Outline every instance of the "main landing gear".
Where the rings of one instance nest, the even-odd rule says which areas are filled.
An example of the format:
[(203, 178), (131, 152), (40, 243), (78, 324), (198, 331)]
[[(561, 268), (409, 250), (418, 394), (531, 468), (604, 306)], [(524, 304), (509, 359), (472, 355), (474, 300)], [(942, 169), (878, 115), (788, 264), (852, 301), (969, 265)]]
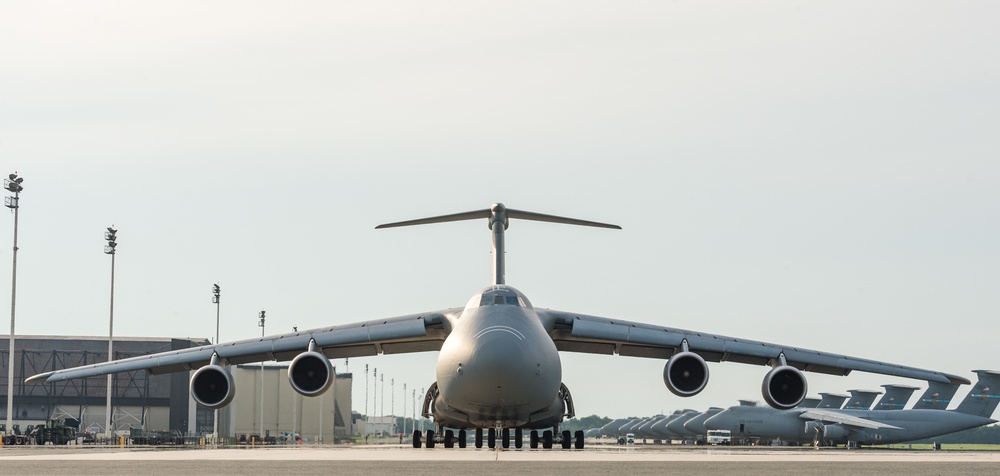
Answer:
[[(535, 450), (540, 446), (544, 449), (552, 449), (554, 445), (559, 445), (563, 449), (584, 449), (584, 433), (581, 429), (573, 433), (569, 431), (555, 432), (551, 430), (545, 430), (540, 433), (536, 430), (530, 430), (528, 437), (528, 447)], [(509, 449), (512, 445), (517, 449), (522, 449), (524, 442), (524, 434), (522, 428), (516, 428), (512, 431), (508, 428), (503, 428), (498, 432), (496, 428), (475, 428), (473, 441), (476, 449), (486, 446), (491, 449), (496, 448), (498, 444), (504, 449)], [(443, 431), (428, 430), (424, 433), (418, 430), (414, 431), (412, 440), (414, 448), (419, 448), (423, 445), (427, 448), (434, 448), (437, 443), (442, 443), (445, 448), (454, 448), (456, 444), (460, 448), (466, 448), (467, 442), (467, 430), (458, 430), (457, 434), (450, 428)]]

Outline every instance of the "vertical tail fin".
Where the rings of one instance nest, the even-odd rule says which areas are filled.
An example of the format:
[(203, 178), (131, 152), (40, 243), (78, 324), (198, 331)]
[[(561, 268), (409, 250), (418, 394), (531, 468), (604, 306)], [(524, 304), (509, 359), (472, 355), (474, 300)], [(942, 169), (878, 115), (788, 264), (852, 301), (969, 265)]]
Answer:
[(919, 388), (914, 386), (891, 384), (884, 384), (885, 393), (872, 409), (877, 410), (899, 410), (904, 408), (913, 394)]
[(952, 400), (960, 385), (956, 383), (951, 383), (929, 382), (929, 386), (912, 408), (915, 409), (922, 409), (945, 410)]
[(963, 413), (981, 416), (986, 418), (990, 418), (1000, 402), (1000, 372), (987, 370), (976, 370), (975, 372), (979, 377), (979, 381), (975, 384), (966, 397), (957, 408), (956, 411)]
[(816, 408), (819, 404), (821, 400), (818, 398), (812, 397), (808, 397), (803, 399), (803, 401), (795, 408), (803, 408), (801, 409), (810, 408)]
[(841, 408), (846, 409), (869, 410), (876, 399), (883, 392), (870, 390), (848, 390), (851, 396), (847, 403)]
[(832, 393), (820, 393), (819, 395), (822, 397), (820, 402), (816, 408), (825, 408), (838, 409), (842, 407), (844, 403), (849, 397), (849, 395)]

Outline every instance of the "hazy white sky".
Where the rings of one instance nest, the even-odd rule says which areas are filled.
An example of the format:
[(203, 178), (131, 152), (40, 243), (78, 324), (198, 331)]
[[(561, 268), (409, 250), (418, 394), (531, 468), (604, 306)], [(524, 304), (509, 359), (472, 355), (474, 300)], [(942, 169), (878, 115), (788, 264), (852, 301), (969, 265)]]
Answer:
[[(621, 224), (622, 232), (513, 221), (508, 232), (508, 283), (524, 291), (537, 306), (730, 335), (918, 366), (974, 377), (970, 369), (995, 369), (1000, 285), (1000, 124), (999, 3), (962, 1), (838, 2), (245, 2), (10, 2), (0, 5), (0, 162), (25, 178), (19, 222), (17, 334), (107, 335), (110, 268), (102, 233), (111, 223), (119, 228), (115, 304), (116, 335), (213, 338), (215, 327), (210, 285), (222, 284), (222, 340), (258, 336), (257, 311), (266, 309), (268, 334), (460, 306), (490, 279), (490, 237), (485, 221), (375, 231), (378, 223), (484, 208), (497, 201), (516, 208)], [(563, 373), (580, 415), (630, 416), (734, 404), (737, 398), (758, 398), (765, 367), (711, 363), (712, 379), (703, 394), (686, 400), (671, 395), (662, 384), (663, 361), (563, 353)], [(419, 389), (433, 383), (435, 353), (353, 359), (355, 409), (364, 410), (364, 364), (397, 381), (396, 413), (402, 413), (402, 384)], [(917, 382), (858, 373), (845, 378), (809, 374), (811, 393)], [(10, 289), (12, 214), (2, 241), (0, 290)]]

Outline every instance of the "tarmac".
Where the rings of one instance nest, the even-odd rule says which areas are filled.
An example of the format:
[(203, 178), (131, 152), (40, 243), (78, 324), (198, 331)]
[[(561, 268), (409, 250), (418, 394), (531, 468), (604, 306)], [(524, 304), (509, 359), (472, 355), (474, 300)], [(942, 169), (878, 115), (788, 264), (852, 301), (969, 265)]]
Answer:
[(196, 447), (168, 448), (163, 447), (27, 446), (0, 448), (0, 475), (48, 474), (113, 475), (244, 474), (364, 474), (431, 475), (455, 474), (498, 475), (524, 474), (569, 475), (587, 474), (646, 475), (681, 474), (686, 475), (725, 474), (748, 475), (794, 474), (799, 475), (881, 475), (1000, 474), (1000, 451), (951, 451), (824, 448), (696, 447), (591, 445), (582, 450), (554, 450), (424, 449), (415, 449), (407, 445), (308, 445), (302, 446), (249, 447), (212, 449)]

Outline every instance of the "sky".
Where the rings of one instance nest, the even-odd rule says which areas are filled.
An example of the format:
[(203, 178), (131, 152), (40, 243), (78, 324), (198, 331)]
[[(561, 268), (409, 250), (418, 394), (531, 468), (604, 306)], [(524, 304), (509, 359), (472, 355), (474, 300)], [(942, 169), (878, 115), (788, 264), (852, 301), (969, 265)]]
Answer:
[[(458, 307), (491, 281), (490, 236), (485, 220), (375, 231), (379, 223), (486, 208), (497, 202), (519, 209), (619, 224), (622, 231), (513, 220), (507, 232), (507, 281), (541, 307), (727, 335), (945, 371), (974, 379), (974, 369), (1000, 369), (996, 356), (1000, 251), (1000, 28), (1000, 3), (984, 1), (708, 2), (489, 1), (109, 2), (10, 1), (0, 5), (0, 165), (24, 178), (18, 229), (16, 335), (108, 335), (111, 259), (103, 253), (105, 227), (118, 228), (113, 325), (115, 335), (214, 338), (216, 309), (211, 302), (211, 284), (221, 285), (221, 340), (259, 337), (258, 312), (265, 309), (268, 334)], [(703, 393), (685, 400), (674, 396), (662, 384), (663, 360), (562, 353), (563, 377), (580, 415), (623, 417), (736, 404), (740, 398), (758, 399), (765, 366), (710, 362), (711, 380)], [(412, 393), (433, 383), (436, 352), (337, 360), (337, 369), (354, 373), (354, 410), (365, 412), (365, 365), (396, 384), (378, 413), (412, 413)], [(810, 394), (922, 382), (861, 373), (838, 377), (809, 373)], [(8, 213), (0, 244), (0, 290), (10, 288), (14, 214)]]

